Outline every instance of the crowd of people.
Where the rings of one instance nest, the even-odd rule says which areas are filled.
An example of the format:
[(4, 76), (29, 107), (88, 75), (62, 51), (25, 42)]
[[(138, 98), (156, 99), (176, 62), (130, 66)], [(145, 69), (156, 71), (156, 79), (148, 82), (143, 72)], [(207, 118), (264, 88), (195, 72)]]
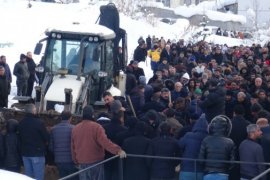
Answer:
[[(17, 94), (17, 96), (25, 96), (32, 97), (32, 93), (34, 85), (34, 82), (38, 82), (38, 77), (37, 79), (35, 68), (36, 68), (36, 64), (33, 59), (32, 56), (32, 52), (29, 51), (25, 54), (21, 54), (19, 60), (15, 65), (13, 69), (13, 75), (16, 76)], [(11, 89), (12, 77), (12, 73), (6, 59), (6, 55), (1, 55), (0, 57), (0, 106), (1, 108), (6, 107), (8, 107), (8, 97), (10, 93)]]
[[(39, 180), (43, 179), (46, 161), (46, 153), (51, 152), (54, 156), (54, 162), (61, 178), (77, 171), (89, 167), (115, 155), (124, 158), (124, 164), (123, 175), (125, 180), (184, 180), (199, 179), (210, 180), (214, 179), (223, 180), (252, 179), (269, 167), (264, 164), (270, 161), (269, 153), (270, 141), (270, 127), (268, 122), (270, 117), (270, 61), (269, 52), (270, 44), (263, 47), (259, 45), (230, 47), (211, 44), (202, 41), (195, 44), (186, 44), (182, 39), (175, 43), (165, 39), (148, 36), (145, 40), (140, 36), (132, 61), (126, 66), (126, 97), (116, 97), (107, 91), (102, 94), (108, 111), (96, 114), (91, 106), (85, 106), (82, 115), (82, 121), (75, 125), (70, 124), (71, 114), (67, 110), (61, 113), (62, 122), (48, 129), (36, 115), (35, 105), (28, 104), (25, 109), (28, 114), (22, 121), (8, 120), (6, 127), (7, 131), (5, 135), (0, 136), (0, 150), (1, 166), (8, 170), (20, 172), (20, 168), (23, 163), (25, 174)], [(119, 180), (117, 159), (108, 162), (82, 172), (71, 178), (83, 180)], [(147, 81), (144, 70), (138, 66), (150, 59), (153, 76)], [(130, 157), (129, 154), (176, 158), (184, 158), (184, 160), (151, 158), (142, 158)], [(242, 161), (247, 163), (235, 163), (233, 161)], [(20, 63), (25, 59), (22, 55)], [(23, 85), (21, 91), (26, 92)], [(270, 179), (266, 175), (263, 179)]]

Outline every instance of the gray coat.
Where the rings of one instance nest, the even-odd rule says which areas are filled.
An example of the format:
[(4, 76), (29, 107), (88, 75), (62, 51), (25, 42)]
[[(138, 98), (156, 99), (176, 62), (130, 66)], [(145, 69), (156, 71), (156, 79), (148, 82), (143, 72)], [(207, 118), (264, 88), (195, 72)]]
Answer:
[(14, 67), (13, 74), (17, 77), (17, 81), (21, 82), (22, 81), (28, 81), (28, 79), (30, 75), (28, 68), (27, 63), (24, 63), (20, 61), (16, 63)]

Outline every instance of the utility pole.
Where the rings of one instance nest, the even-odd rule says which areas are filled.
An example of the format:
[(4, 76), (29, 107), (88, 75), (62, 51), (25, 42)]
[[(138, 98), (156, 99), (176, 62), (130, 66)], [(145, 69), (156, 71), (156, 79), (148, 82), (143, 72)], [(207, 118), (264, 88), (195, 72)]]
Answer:
[(28, 8), (31, 8), (32, 6), (31, 2), (30, 1), (32, 0), (28, 0)]

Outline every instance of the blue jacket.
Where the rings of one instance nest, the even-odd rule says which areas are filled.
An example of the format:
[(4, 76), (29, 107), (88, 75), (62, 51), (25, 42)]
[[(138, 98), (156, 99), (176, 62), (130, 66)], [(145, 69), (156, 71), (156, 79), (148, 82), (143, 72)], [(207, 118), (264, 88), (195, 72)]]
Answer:
[[(207, 128), (208, 130), (208, 124), (204, 114), (196, 121), (196, 122), (194, 126), (193, 127), (192, 132), (190, 132), (186, 133), (184, 137), (181, 138), (178, 142), (178, 144), (182, 152), (182, 157), (184, 158), (188, 158), (197, 159), (200, 151), (200, 148), (202, 140), (206, 137), (208, 133)], [(195, 166), (194, 161), (182, 161), (181, 166), (181, 171), (190, 172), (194, 172), (195, 170)], [(203, 170), (201, 166), (197, 162), (197, 170), (198, 172), (202, 172)]]
[(55, 162), (58, 163), (69, 163), (74, 161), (72, 161), (71, 148), (71, 136), (72, 130), (74, 127), (74, 125), (72, 125), (65, 120), (61, 122), (53, 127), (51, 131), (50, 137), (50, 141), (49, 148), (54, 154)]
[[(251, 162), (257, 163), (258, 162), (265, 162), (263, 152), (263, 150), (260, 144), (259, 144), (253, 140), (249, 139), (246, 139), (241, 143), (239, 147), (240, 161)], [(264, 171), (265, 170), (265, 166), (264, 165), (250, 164), (240, 164), (240, 169), (241, 177), (250, 179), (258, 175)], [(262, 179), (266, 179), (265, 177)]]

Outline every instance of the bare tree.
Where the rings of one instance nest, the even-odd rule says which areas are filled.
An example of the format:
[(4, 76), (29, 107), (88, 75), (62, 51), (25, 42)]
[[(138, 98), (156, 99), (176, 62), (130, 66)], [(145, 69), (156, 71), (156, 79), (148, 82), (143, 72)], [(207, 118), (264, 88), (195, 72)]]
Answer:
[(253, 0), (253, 4), (252, 4), (255, 14), (254, 23), (256, 31), (257, 29), (258, 31), (258, 14), (260, 10), (259, 6), (260, 6), (259, 0)]

